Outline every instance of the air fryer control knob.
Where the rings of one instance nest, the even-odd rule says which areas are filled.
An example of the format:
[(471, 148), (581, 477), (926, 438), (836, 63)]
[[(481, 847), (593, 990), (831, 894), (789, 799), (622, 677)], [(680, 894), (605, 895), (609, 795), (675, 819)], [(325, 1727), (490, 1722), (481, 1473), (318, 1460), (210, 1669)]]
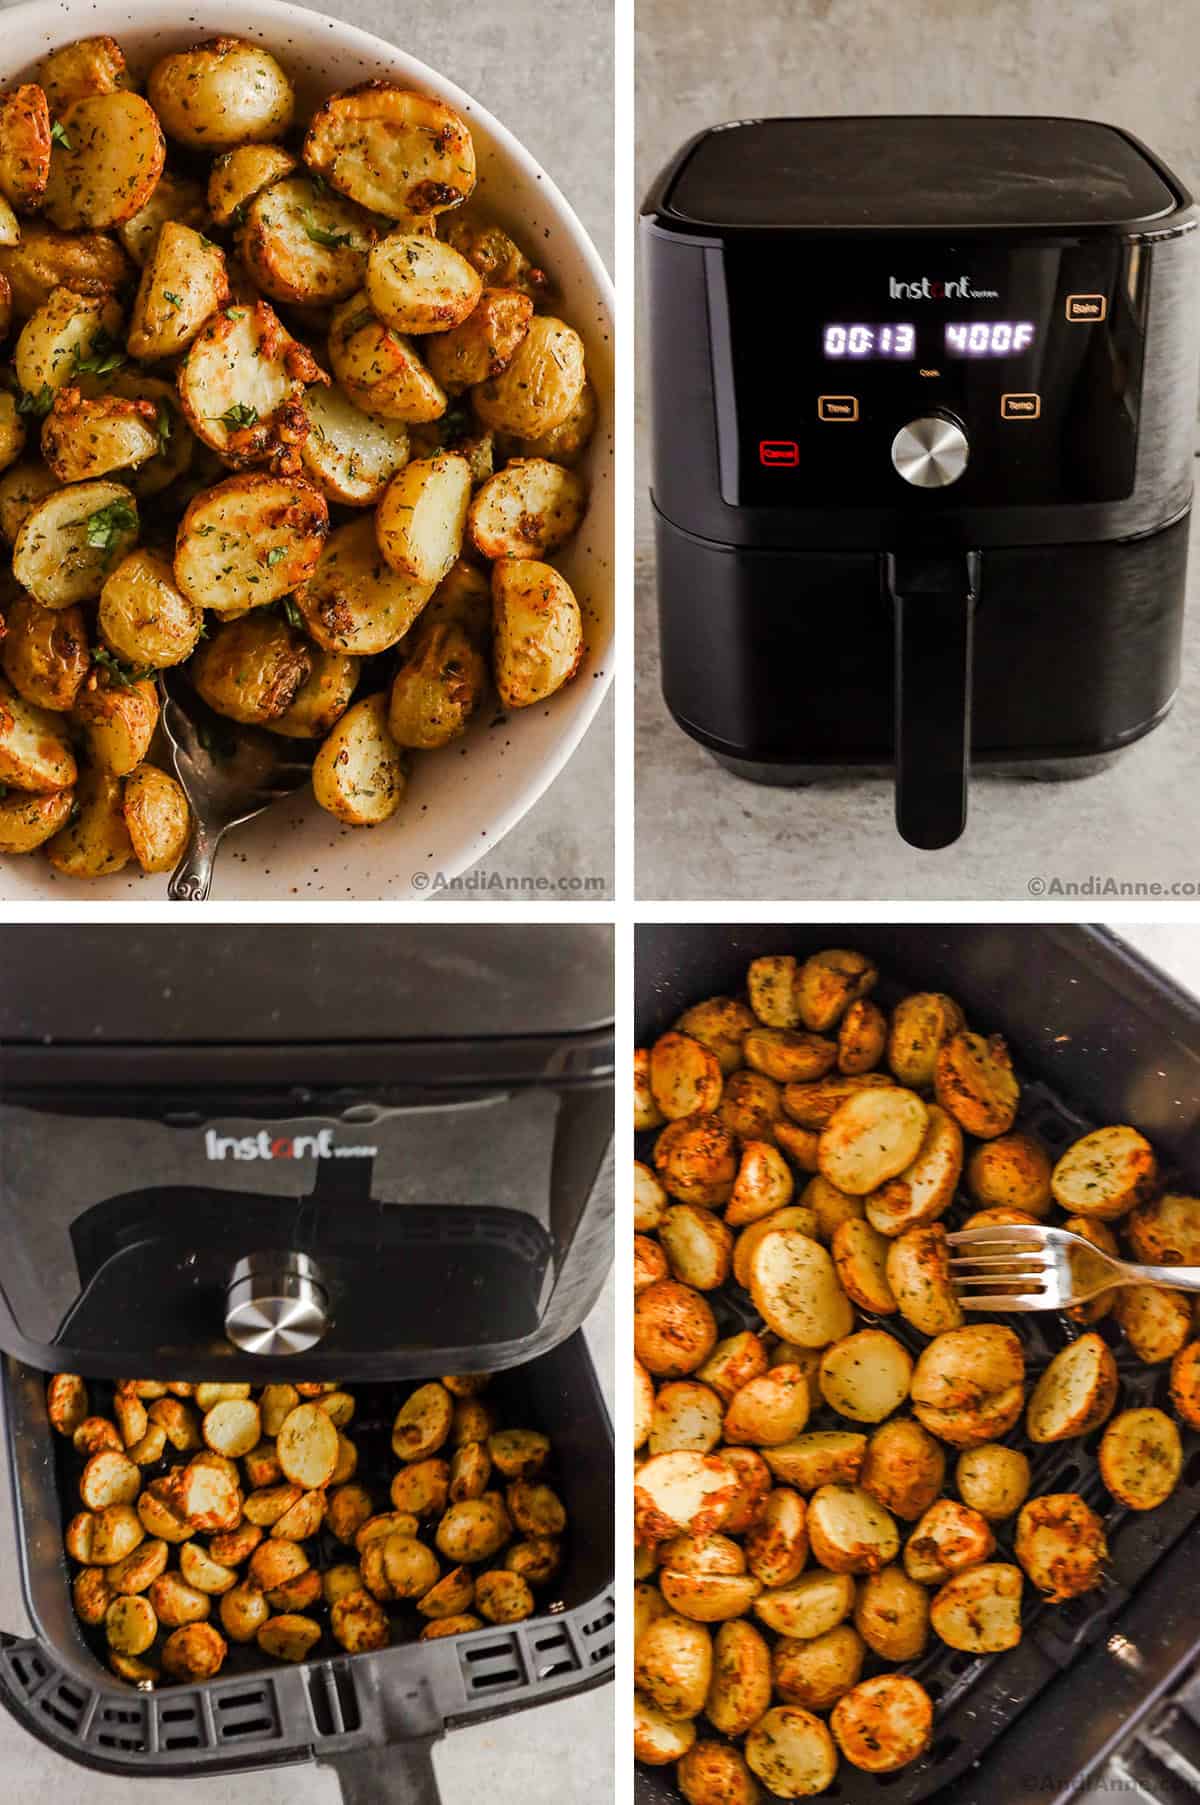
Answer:
[(306, 1352), (323, 1338), (329, 1325), (328, 1296), (319, 1266), (311, 1257), (298, 1252), (281, 1251), (244, 1256), (233, 1268), (227, 1288), (225, 1327), (227, 1338), (245, 1352), (274, 1357)]
[(916, 418), (900, 429), (893, 441), (891, 453), (894, 468), (905, 481), (920, 488), (941, 488), (956, 482), (966, 469), (969, 457), (969, 442), (961, 424), (949, 414), (938, 413)]

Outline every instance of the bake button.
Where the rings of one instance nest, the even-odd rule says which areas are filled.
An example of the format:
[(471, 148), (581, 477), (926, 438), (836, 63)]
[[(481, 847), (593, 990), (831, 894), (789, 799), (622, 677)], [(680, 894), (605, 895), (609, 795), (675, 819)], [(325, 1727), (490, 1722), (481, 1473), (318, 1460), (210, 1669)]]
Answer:
[(1107, 297), (1102, 294), (1069, 295), (1066, 299), (1066, 318), (1070, 323), (1095, 323), (1105, 320), (1107, 312)]
[(1039, 419), (1041, 410), (1041, 397), (1035, 393), (1014, 393), (1001, 395), (1001, 417), (1006, 420)]
[(759, 446), (759, 460), (762, 465), (768, 467), (780, 467), (797, 466), (799, 462), (799, 447), (797, 442), (778, 440), (762, 440)]
[(858, 397), (842, 395), (823, 395), (818, 397), (818, 416), (821, 421), (830, 422), (850, 422), (857, 421), (859, 417)]

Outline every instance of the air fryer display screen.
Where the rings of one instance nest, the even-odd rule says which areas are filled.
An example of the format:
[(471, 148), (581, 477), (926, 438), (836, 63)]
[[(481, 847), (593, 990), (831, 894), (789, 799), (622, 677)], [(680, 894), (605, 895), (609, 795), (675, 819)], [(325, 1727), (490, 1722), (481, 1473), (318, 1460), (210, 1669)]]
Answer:
[[(925, 513), (974, 506), (1031, 506), (1116, 501), (1132, 493), (1135, 469), (1148, 292), (1148, 264), (1137, 245), (1111, 238), (891, 239), (836, 241), (801, 233), (738, 238), (707, 254), (723, 496), (733, 506), (878, 507)], [(945, 416), (960, 430), (968, 453), (957, 479), (940, 487), (917, 487), (905, 479), (895, 448), (908, 426)], [(783, 325), (771, 312), (770, 296), (792, 296)]]

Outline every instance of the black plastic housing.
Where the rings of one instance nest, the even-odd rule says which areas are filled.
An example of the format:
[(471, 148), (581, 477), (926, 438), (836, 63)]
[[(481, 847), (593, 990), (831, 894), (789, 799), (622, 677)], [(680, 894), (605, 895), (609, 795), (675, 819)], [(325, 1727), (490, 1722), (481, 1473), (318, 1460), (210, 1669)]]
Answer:
[[(1028, 766), (1111, 754), (1149, 730), (1168, 710), (1177, 683), (1192, 480), (1198, 341), (1196, 212), (1185, 187), (1130, 135), (1089, 121), (977, 118), (746, 120), (701, 134), (675, 156), (647, 196), (641, 220), (653, 422), (652, 465), (664, 698), (680, 726), (743, 775), (783, 783), (894, 759), (897, 617), (887, 583), (888, 557), (960, 561), (945, 606), (965, 608), (968, 555), (978, 560), (975, 666), (957, 706), (970, 757)], [(965, 426), (971, 450), (964, 476), (946, 488), (913, 488), (891, 467), (892, 438), (908, 421), (934, 415)], [(912, 359), (830, 363), (821, 353), (823, 320), (883, 322), (903, 316), (914, 323), (919, 347)], [(942, 357), (939, 322), (994, 319), (1026, 314), (1038, 330), (1026, 356), (1006, 359)], [(904, 677), (912, 716), (937, 707), (943, 673), (919, 658)], [(925, 757), (929, 788), (961, 786), (963, 759)], [(925, 285), (920, 300), (892, 299), (895, 288)]]
[[(1131, 1120), (1153, 1140), (1174, 1185), (1200, 1189), (1200, 1005), (1106, 930), (1075, 926), (804, 924), (643, 925), (637, 929), (635, 1031), (639, 1045), (651, 1043), (690, 1004), (706, 996), (739, 994), (751, 958), (786, 951), (801, 957), (829, 944), (852, 944), (874, 957), (891, 986), (947, 990), (962, 1002), (974, 1027), (1006, 1036), (1023, 1083), (1023, 1116), (1053, 1148), (1095, 1123)], [(1181, 1485), (1166, 1507), (1140, 1516), (1117, 1508), (1096, 1478), (1094, 1446), (1033, 1449), (1036, 1490), (1079, 1488), (1106, 1517), (1114, 1557), (1102, 1591), (1055, 1610), (1026, 1601), (1027, 1636), (1010, 1654), (978, 1660), (936, 1644), (914, 1667), (937, 1701), (931, 1753), (907, 1769), (878, 1779), (841, 1762), (835, 1789), (848, 1805), (912, 1804), (935, 1796), (941, 1805), (975, 1805), (1000, 1794), (1014, 1805), (1065, 1798), (1200, 1650), (1193, 1540), (1200, 1513), (1200, 1438), (1185, 1430), (1188, 1453)], [(1010, 1317), (1024, 1335), (1031, 1373), (1073, 1329), (1063, 1318)], [(1123, 1401), (1163, 1401), (1166, 1374), (1118, 1353)], [(670, 1769), (637, 1770), (638, 1805), (675, 1805), (680, 1796)], [(744, 1296), (715, 1297), (723, 1334), (750, 1325), (752, 1310)]]

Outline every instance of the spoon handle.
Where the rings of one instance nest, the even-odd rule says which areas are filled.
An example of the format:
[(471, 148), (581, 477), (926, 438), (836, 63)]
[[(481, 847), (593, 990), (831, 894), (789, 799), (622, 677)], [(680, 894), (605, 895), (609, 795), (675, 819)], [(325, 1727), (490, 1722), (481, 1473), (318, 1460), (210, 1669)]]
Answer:
[(220, 844), (221, 834), (214, 835), (197, 821), (187, 849), (168, 885), (168, 899), (177, 902), (203, 902), (209, 897), (216, 855)]

